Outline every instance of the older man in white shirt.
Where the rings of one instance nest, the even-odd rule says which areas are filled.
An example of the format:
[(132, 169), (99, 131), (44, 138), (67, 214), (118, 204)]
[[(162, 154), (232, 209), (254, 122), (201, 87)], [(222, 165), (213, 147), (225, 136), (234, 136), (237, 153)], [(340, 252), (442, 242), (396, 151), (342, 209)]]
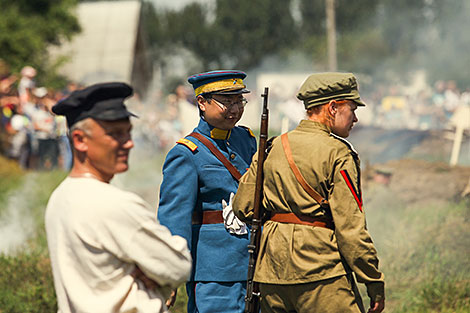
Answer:
[(70, 174), (53, 192), (46, 210), (46, 230), (59, 309), (60, 313), (79, 312), (89, 313), (126, 312), (142, 312), (147, 313), (168, 312), (165, 302), (171, 290), (188, 279), (191, 267), (191, 259), (186, 242), (182, 237), (174, 236), (156, 220), (154, 210), (137, 195), (119, 189), (109, 184), (113, 175), (128, 170), (128, 154), (133, 145), (130, 133), (132, 128), (129, 118), (134, 115), (125, 108), (124, 99), (132, 94), (132, 88), (124, 83), (105, 83), (94, 85), (73, 93), (53, 107), (53, 112), (66, 117), (74, 154), (74, 164)]

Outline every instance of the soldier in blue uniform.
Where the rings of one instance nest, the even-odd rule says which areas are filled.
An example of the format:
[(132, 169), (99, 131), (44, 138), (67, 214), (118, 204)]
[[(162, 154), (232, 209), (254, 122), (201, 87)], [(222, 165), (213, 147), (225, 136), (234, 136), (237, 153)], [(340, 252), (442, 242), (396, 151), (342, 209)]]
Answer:
[(227, 71), (208, 72), (194, 75), (187, 79), (193, 85), (200, 114), (200, 122), (191, 134), (179, 140), (167, 155), (163, 168), (163, 180), (161, 185), (158, 218), (163, 225), (167, 226), (174, 235), (179, 235), (187, 239), (193, 258), (193, 271), (189, 282), (186, 286), (189, 299), (187, 312), (242, 312), (244, 308), (248, 260), (249, 230), (232, 212), (232, 199), (238, 188), (238, 180), (246, 171), (257, 148), (254, 135), (249, 128), (235, 126), (242, 116), (247, 101), (242, 95), (249, 92), (243, 82), (246, 74), (240, 71)]

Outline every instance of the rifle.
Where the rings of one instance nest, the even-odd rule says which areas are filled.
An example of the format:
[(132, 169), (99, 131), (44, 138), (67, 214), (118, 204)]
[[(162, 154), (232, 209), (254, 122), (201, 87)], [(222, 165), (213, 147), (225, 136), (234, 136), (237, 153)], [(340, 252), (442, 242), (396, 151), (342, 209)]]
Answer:
[(254, 207), (253, 216), (250, 233), (251, 233), (250, 244), (248, 245), (249, 259), (247, 285), (247, 294), (245, 298), (245, 313), (259, 313), (260, 299), (259, 284), (253, 281), (257, 257), (259, 252), (263, 211), (261, 200), (262, 200), (263, 188), (263, 166), (266, 155), (266, 149), (268, 133), (268, 118), (269, 114), (268, 109), (268, 87), (265, 87), (264, 93), (260, 96), (264, 98), (261, 118), (260, 135), (258, 151), (258, 162), (254, 200)]

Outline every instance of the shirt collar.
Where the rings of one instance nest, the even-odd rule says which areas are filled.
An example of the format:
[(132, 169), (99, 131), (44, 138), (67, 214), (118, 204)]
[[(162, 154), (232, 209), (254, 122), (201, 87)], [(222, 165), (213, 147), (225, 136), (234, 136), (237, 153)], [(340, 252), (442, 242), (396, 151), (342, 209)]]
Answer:
[(331, 129), (326, 125), (319, 122), (304, 119), (303, 121), (302, 119), (297, 127), (297, 129), (303, 131), (307, 131), (309, 132), (313, 130), (318, 130), (326, 132), (328, 134), (332, 133), (331, 132)]
[(301, 120), (301, 121), (297, 127), (298, 130), (303, 131), (311, 132), (313, 130), (318, 130), (323, 131), (333, 137), (341, 141), (347, 145), (349, 149), (355, 153), (357, 156), (357, 151), (356, 151), (351, 143), (345, 139), (336, 135), (332, 133), (330, 128), (322, 123), (309, 120)]
[(200, 133), (209, 137), (213, 139), (225, 140), (229, 139), (231, 134), (231, 130), (223, 130), (215, 127), (209, 124), (202, 118), (201, 118), (198, 125), (197, 129)]

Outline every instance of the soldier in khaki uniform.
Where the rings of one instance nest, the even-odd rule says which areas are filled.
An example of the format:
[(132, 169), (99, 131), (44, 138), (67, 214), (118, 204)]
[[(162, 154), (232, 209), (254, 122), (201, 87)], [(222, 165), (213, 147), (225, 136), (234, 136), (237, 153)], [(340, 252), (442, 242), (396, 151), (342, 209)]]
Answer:
[[(371, 301), (369, 312), (381, 312), (384, 307), (384, 275), (379, 271), (377, 253), (367, 229), (361, 191), (359, 157), (351, 145), (345, 140), (357, 119), (355, 112), (358, 106), (365, 106), (358, 93), (356, 78), (351, 73), (323, 73), (310, 75), (302, 86), (297, 97), (304, 102), (308, 118), (300, 122), (296, 129), (274, 139), (264, 165), (263, 205), (268, 214), (267, 220), (264, 225), (254, 279), (260, 283), (262, 312), (365, 312), (355, 281), (353, 272), (358, 281), (365, 284)], [(256, 154), (249, 170), (242, 178), (233, 205), (234, 212), (241, 220), (249, 221), (252, 217), (257, 161)]]

